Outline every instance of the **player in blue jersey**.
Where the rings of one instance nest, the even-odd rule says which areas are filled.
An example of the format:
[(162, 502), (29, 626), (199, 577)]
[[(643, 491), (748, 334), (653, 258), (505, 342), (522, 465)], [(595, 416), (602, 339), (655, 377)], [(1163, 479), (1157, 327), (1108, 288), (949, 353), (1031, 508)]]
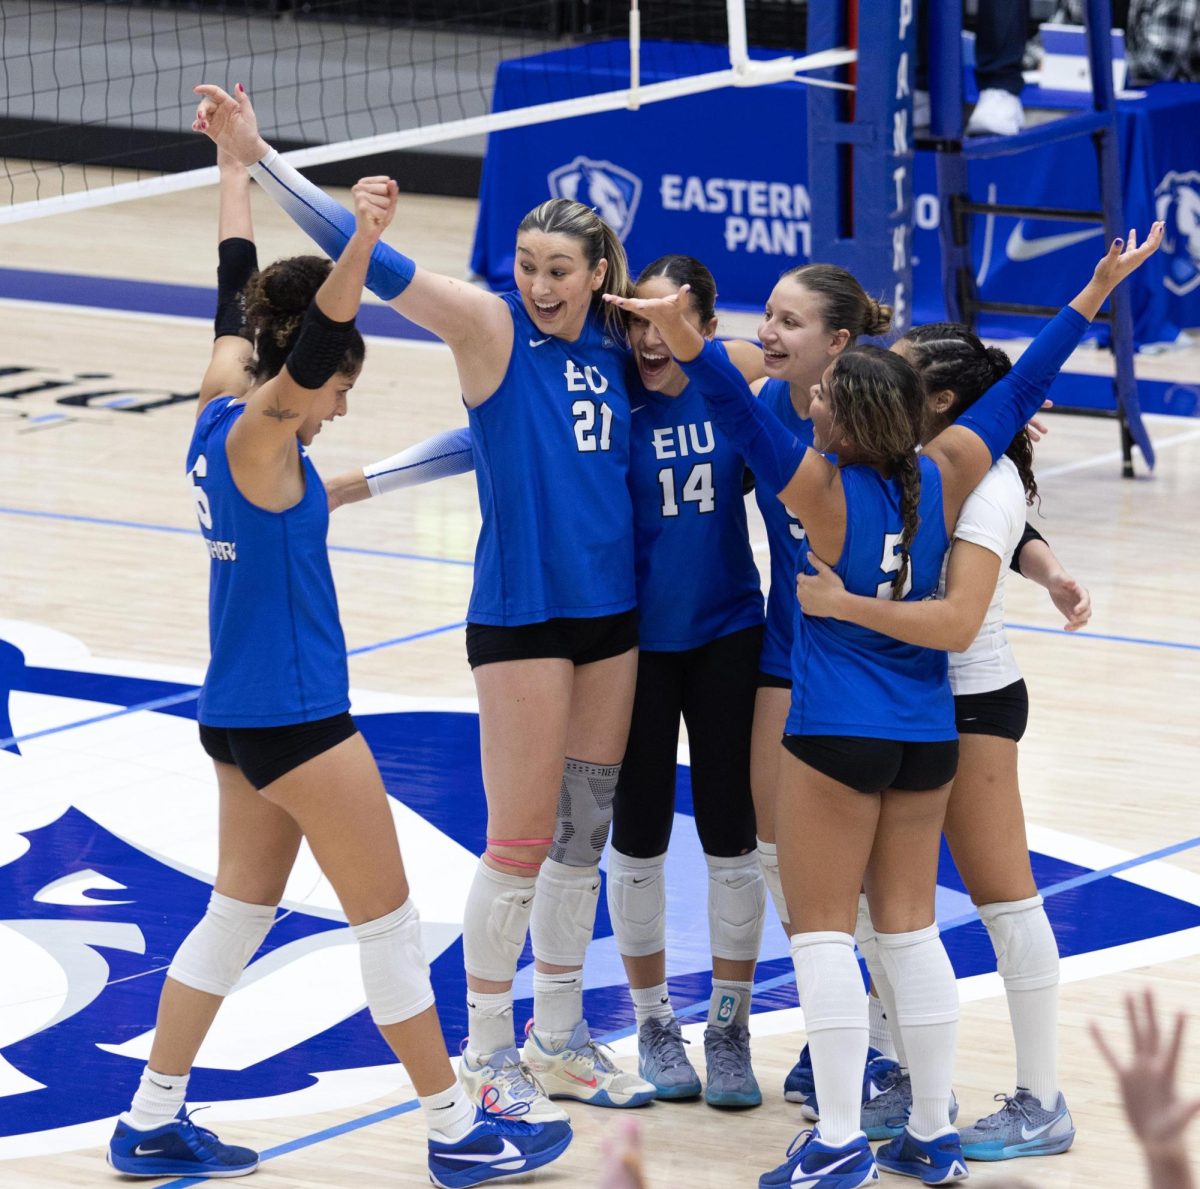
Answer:
[[(630, 381), (633, 421), (629, 480), (634, 506), (640, 649), (632, 726), (617, 791), (607, 883), (610, 917), (630, 983), (638, 1023), (639, 1073), (654, 1084), (660, 1099), (699, 1096), (702, 1084), (688, 1061), (667, 988), (665, 867), (675, 808), (677, 748), (681, 718), (687, 724), (695, 821), (705, 856), (713, 989), (705, 1038), (706, 1102), (723, 1107), (757, 1106), (762, 1098), (750, 1062), (748, 1022), (753, 974), (761, 940), (765, 890), (755, 851), (755, 819), (750, 787), (750, 737), (763, 622), (763, 600), (748, 536), (743, 489), (745, 461), (714, 427), (700, 395), (688, 382), (651, 323), (632, 315), (628, 326), (635, 370)], [(650, 263), (636, 282), (639, 297), (660, 297), (690, 285), (686, 318), (707, 338), (716, 332), (716, 286), (708, 269), (691, 257), (674, 255)], [(749, 343), (731, 342), (727, 348), (749, 380), (762, 374), (762, 353)]]
[(210, 663), (199, 701), (200, 738), (216, 769), (221, 821), (217, 875), (207, 912), (176, 952), (165, 980), (150, 1058), (129, 1111), (119, 1118), (106, 1155), (118, 1172), (141, 1177), (236, 1177), (255, 1171), (260, 1157), (252, 1150), (222, 1143), (188, 1116), (184, 1102), (190, 1070), (218, 1009), (269, 932), (302, 838), (307, 840), (358, 940), (364, 991), (373, 1019), (412, 1079), (429, 1125), (428, 1168), (433, 1183), (449, 1187), (473, 1185), (543, 1165), (564, 1151), (572, 1136), (566, 1123), (537, 1124), (477, 1106), (456, 1079), (445, 1049), (422, 948), (419, 915), (411, 900), (386, 792), (369, 750), (350, 717), (345, 649), (325, 543), (328, 515), (324, 489), (305, 450), (325, 424), (343, 415), (365, 353), (354, 323), (371, 250), (395, 212), (397, 188), (389, 178), (366, 178), (355, 187), (355, 232), (336, 267), (315, 256), (281, 261), (255, 275), (246, 292), (246, 319), (255, 347), (243, 338), (238, 293), (255, 266), (245, 171), (222, 158), (219, 303), (213, 358), (203, 380), (187, 466), (210, 566)]
[[(949, 673), (960, 740), (959, 764), (948, 803), (944, 831), (958, 870), (990, 934), (1007, 994), (1017, 1054), (1016, 1091), (1000, 1110), (960, 1132), (967, 1158), (995, 1159), (1063, 1153), (1072, 1145), (1074, 1128), (1056, 1077), (1058, 948), (1031, 870), (1017, 774), (1017, 746), (1028, 718), (1028, 696), (1004, 629), (1005, 576), (1010, 567), (1044, 584), (1071, 631), (1085, 625), (1091, 613), (1087, 591), (1067, 575), (1042, 538), (1025, 523), (1026, 506), (1037, 497), (1029, 432), (1023, 428), (964, 504), (957, 523), (939, 600), (902, 603), (850, 595), (830, 568), (813, 558), (818, 574), (798, 577), (797, 592), (806, 615), (832, 616), (923, 646), (950, 650)], [(1009, 371), (1010, 358), (997, 348), (986, 348), (965, 325), (938, 323), (914, 328), (894, 345), (920, 371), (928, 393), (927, 437), (934, 437)], [(905, 1076), (863, 1108), (863, 1126), (870, 1139), (898, 1133), (911, 1105), (911, 1082)], [(892, 999), (889, 979), (880, 962), (868, 914), (860, 912), (858, 942), (882, 999)], [(896, 1036), (897, 1049), (903, 1054), (903, 1036)]]
[[(877, 1166), (938, 1184), (967, 1177), (960, 1139), (949, 1123), (950, 1087), (958, 1006), (955, 979), (934, 922), (934, 894), (941, 827), (957, 759), (957, 736), (945, 652), (909, 645), (841, 621), (799, 617), (793, 653), (793, 701), (786, 728), (776, 818), (783, 881), (793, 927), (792, 950), (821, 1107), (821, 1129), (790, 1149), (785, 1163), (759, 1180), (764, 1187), (802, 1182), (814, 1189), (848, 1189), (877, 1180)], [(919, 454), (925, 395), (919, 375), (903, 358), (877, 348), (856, 348), (831, 363), (813, 397), (814, 448), (803, 446), (753, 396), (719, 344), (707, 343), (682, 315), (681, 295), (659, 300), (609, 299), (653, 321), (704, 397), (715, 421), (806, 528), (800, 571), (811, 571), (809, 552), (830, 563), (852, 593), (916, 601), (935, 593), (949, 539), (963, 502), (1041, 403), (1045, 389), (1113, 288), (1158, 247), (1163, 229), (1157, 224), (1143, 247), (1115, 242), (1084, 289), (1041, 333), (1013, 370)], [(913, 1108), (905, 1130), (873, 1155), (860, 1126), (862, 1073), (868, 1042), (867, 1004), (853, 948), (859, 891), (866, 886), (883, 964), (890, 976), (913, 1081)]]
[[(601, 294), (628, 292), (628, 269), (618, 236), (586, 205), (554, 199), (530, 211), (517, 230), (514, 291), (501, 297), (422, 268), (381, 243), (373, 255), (367, 285), (402, 314), (440, 336), (452, 350), (468, 412), (482, 516), (466, 644), (479, 698), (483, 779), (488, 802), (487, 844), (466, 902), (463, 941), (468, 983), (469, 1034), (459, 1075), (477, 1098), (496, 1092), (503, 1107), (519, 1101), (535, 1120), (567, 1119), (541, 1092), (612, 1106), (640, 1105), (653, 1098), (653, 1086), (619, 1069), (592, 1042), (582, 1015), (582, 967), (600, 887), (599, 862), (611, 818), (612, 798), (626, 744), (636, 676), (637, 629), (631, 504), (626, 482), (630, 419), (623, 317), (600, 303)], [(206, 86), (197, 89), (223, 117), (222, 143), (329, 254), (338, 256), (347, 241), (349, 214), (285, 164), (259, 135), (249, 99)], [(534, 1025), (521, 1052), (515, 1048), (511, 985), (527, 931), (536, 955)]]

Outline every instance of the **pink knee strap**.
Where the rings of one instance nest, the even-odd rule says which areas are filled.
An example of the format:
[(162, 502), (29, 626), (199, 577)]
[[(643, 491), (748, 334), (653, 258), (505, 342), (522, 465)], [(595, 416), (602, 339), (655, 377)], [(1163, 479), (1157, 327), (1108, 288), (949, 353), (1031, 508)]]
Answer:
[(527, 846), (550, 845), (554, 839), (550, 838), (537, 838), (521, 839), (503, 840), (488, 838), (487, 842), (489, 846), (503, 846), (508, 847)]
[(489, 848), (485, 852), (487, 856), (492, 858), (494, 862), (507, 866), (523, 870), (535, 871), (539, 871), (541, 867), (541, 862), (533, 863), (525, 862), (511, 859), (497, 854)]

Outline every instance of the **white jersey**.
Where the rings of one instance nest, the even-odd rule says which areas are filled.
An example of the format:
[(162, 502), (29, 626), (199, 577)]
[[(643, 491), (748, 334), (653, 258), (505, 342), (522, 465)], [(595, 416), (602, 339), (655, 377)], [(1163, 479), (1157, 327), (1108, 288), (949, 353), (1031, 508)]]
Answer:
[[(1024, 532), (1026, 511), (1025, 493), (1016, 465), (1004, 455), (992, 467), (964, 503), (952, 537), (974, 543), (996, 554), (1001, 562), (997, 584), (980, 629), (974, 641), (964, 653), (949, 653), (949, 678), (954, 695), (985, 693), (1001, 689), (1018, 681), (1021, 676), (1005, 632), (1004, 619), (1004, 595), (1006, 578), (1013, 554)], [(945, 573), (943, 569), (941, 595), (945, 594)]]

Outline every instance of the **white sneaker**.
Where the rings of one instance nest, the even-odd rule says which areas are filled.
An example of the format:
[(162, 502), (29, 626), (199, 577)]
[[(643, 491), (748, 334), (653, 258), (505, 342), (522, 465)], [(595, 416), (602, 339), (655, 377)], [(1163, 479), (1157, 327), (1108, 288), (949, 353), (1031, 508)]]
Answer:
[(966, 135), (971, 136), (1011, 136), (1021, 131), (1025, 123), (1023, 106), (1019, 97), (1005, 90), (994, 88), (988, 88), (981, 91), (979, 98), (966, 127)]
[(581, 1021), (562, 1050), (551, 1052), (544, 1048), (531, 1025), (526, 1029), (526, 1039), (521, 1055), (524, 1062), (534, 1073), (550, 1098), (569, 1098), (594, 1105), (610, 1107), (636, 1107), (651, 1102), (658, 1094), (654, 1084), (618, 1068), (590, 1036), (586, 1021)]
[(489, 1055), (477, 1067), (470, 1062), (464, 1045), (459, 1071), (459, 1080), (473, 1102), (493, 1114), (502, 1114), (515, 1107), (511, 1114), (518, 1122), (539, 1124), (570, 1121), (567, 1112), (551, 1103), (542, 1085), (522, 1060), (515, 1047)]

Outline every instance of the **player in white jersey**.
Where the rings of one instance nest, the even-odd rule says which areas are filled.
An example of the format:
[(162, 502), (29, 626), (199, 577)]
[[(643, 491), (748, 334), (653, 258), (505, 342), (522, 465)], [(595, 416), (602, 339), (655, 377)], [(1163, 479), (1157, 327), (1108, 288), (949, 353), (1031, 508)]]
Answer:
[[(1026, 508), (1037, 496), (1028, 431), (1022, 431), (962, 506), (938, 601), (910, 609), (846, 594), (838, 578), (821, 563), (816, 576), (800, 576), (797, 591), (805, 614), (847, 619), (911, 642), (947, 649), (961, 754), (943, 828), (960, 874), (990, 934), (1007, 991), (1017, 1054), (1016, 1090), (1000, 1110), (961, 1132), (966, 1157), (993, 1160), (1062, 1152), (1071, 1146), (1075, 1132), (1057, 1081), (1055, 1061), (1058, 951), (1030, 866), (1017, 774), (1017, 749), (1028, 715), (1028, 694), (1004, 629), (1004, 596), (1009, 566), (1044, 584), (1073, 631), (1087, 622), (1091, 610), (1087, 593), (1063, 569), (1038, 533), (1026, 526)], [(929, 394), (928, 440), (1009, 370), (1009, 358), (996, 348), (986, 348), (964, 325), (940, 323), (914, 328), (895, 347), (923, 374)], [(887, 1135), (889, 1118), (903, 1119), (911, 1106), (911, 1084), (905, 1076), (864, 1109), (864, 1127), (874, 1139)], [(866, 913), (861, 915), (858, 939), (886, 1008), (893, 997), (886, 973), (878, 960), (873, 928)], [(893, 1029), (902, 1067), (904, 1063), (903, 1038)]]

